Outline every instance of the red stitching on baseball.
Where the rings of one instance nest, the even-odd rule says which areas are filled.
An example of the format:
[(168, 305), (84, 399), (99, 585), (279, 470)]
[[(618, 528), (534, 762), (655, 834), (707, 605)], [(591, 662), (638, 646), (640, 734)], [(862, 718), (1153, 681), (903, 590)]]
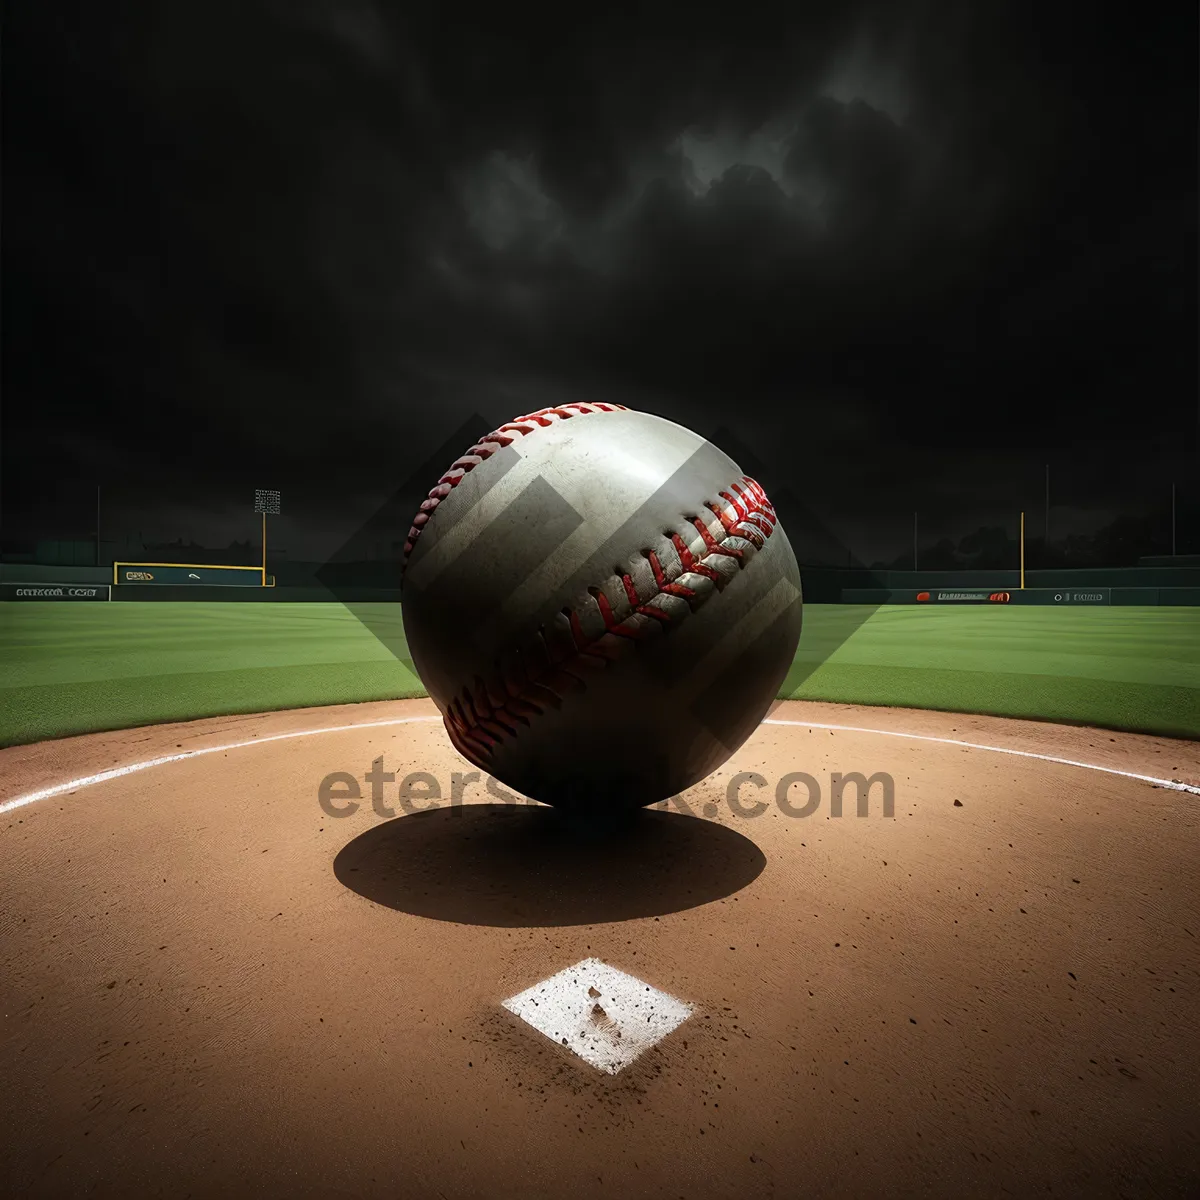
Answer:
[[(588, 588), (603, 624), (603, 631), (589, 637), (576, 610), (564, 607), (558, 618), (558, 636), (553, 643), (540, 628), (534, 652), (542, 661), (523, 655), (497, 666), (506, 697), (492, 696), (484, 713), (489, 689), (481, 677), (449, 705), (443, 721), (455, 749), (476, 766), (487, 771), (495, 747), (543, 712), (538, 703), (561, 707), (565, 692), (586, 690), (585, 680), (573, 672), (603, 669), (627, 650), (630, 643), (676, 626), (715, 592), (721, 591), (732, 576), (723, 573), (708, 559), (733, 558), (740, 572), (760, 548), (777, 524), (776, 513), (760, 484), (746, 476), (719, 494), (731, 511), (714, 501), (704, 505), (719, 520), (724, 536), (718, 541), (701, 517), (684, 516), (698, 531), (705, 550), (700, 561), (677, 531), (665, 533), (678, 556), (679, 568), (665, 568), (654, 549), (641, 551), (652, 569), (655, 591), (640, 597), (632, 575), (614, 570), (612, 583), (620, 585), (632, 611), (620, 620), (609, 597), (600, 585)], [(712, 587), (689, 586), (681, 581), (683, 575), (710, 581)], [(683, 599), (684, 606), (655, 606), (660, 597)]]
[(577, 415), (621, 411), (628, 411), (625, 406), (602, 402), (587, 403), (577, 402), (547, 408), (516, 418), (483, 437), (463, 455), (456, 459), (429, 492), (421, 504), (408, 533), (403, 551), (401, 574), (405, 571), (413, 549), (422, 530), (438, 506), (468, 473), (498, 450), (511, 444), (517, 439), (514, 435), (526, 436), (538, 428), (544, 428)]

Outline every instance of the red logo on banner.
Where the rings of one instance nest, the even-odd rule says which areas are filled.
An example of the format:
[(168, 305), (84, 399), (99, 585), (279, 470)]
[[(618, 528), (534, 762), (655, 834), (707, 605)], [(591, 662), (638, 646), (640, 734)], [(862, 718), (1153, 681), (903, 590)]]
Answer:
[(1010, 598), (1010, 592), (995, 592), (989, 595), (989, 600), (993, 602), (1009, 602)]
[(918, 602), (930, 601), (930, 593), (927, 591), (923, 591), (918, 593), (916, 598)]

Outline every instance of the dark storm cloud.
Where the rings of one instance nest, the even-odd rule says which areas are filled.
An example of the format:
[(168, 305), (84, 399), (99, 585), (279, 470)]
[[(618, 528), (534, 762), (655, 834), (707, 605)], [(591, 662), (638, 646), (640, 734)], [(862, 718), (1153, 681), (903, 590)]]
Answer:
[(634, 18), (616, 12), (523, 29), (505, 12), (485, 26), (435, 22), (399, 4), (215, 4), (29, 9), (9, 15), (6, 50), (5, 373), (6, 491), (45, 472), (11, 446), (57, 447), (65, 470), (90, 470), (88, 446), (108, 465), (152, 479), (187, 470), (199, 487), (285, 486), (317, 508), (366, 502), (474, 412), (498, 421), (556, 399), (605, 398), (648, 407), (707, 432), (736, 417), (764, 459), (796, 458), (820, 481), (866, 465), (885, 497), (905, 446), (971, 455), (980, 443), (1064, 448), (1103, 425), (1184, 429), (1194, 422), (1194, 183), (1193, 98), (1163, 56), (1192, 43), (1171, 30), (1080, 25), (1007, 3), (814, 5), (785, 26), (740, 8), (709, 16)]

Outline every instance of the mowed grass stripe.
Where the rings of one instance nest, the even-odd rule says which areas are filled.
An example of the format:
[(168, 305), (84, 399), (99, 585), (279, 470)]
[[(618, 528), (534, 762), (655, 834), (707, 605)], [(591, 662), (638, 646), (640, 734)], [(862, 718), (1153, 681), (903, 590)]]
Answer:
[(844, 641), (844, 606), (811, 606), (805, 613), (808, 624), (796, 659), (867, 666), (1089, 678), (1116, 683), (1141, 683), (1153, 686), (1200, 687), (1200, 608), (1141, 607), (1081, 609), (983, 606), (926, 608), (899, 606), (880, 608)]
[(1200, 739), (1200, 691), (1194, 688), (1107, 681), (1087, 677), (1042, 675), (829, 663), (821, 667), (787, 694), (791, 698), (1005, 716), (1091, 725), (1109, 729)]
[(390, 658), (383, 662), (307, 665), (141, 676), (6, 689), (0, 695), (3, 706), (0, 744), (12, 745), (97, 731), (136, 727), (147, 724), (311, 706), (416, 697), (425, 695), (419, 681), (400, 662)]
[[(162, 603), (62, 604), (0, 604), (0, 686), (12, 687), (111, 679), (124, 676), (163, 676), (182, 673), (392, 660), (387, 648), (341, 604)], [(366, 615), (373, 629), (400, 629), (398, 606), (376, 606)]]

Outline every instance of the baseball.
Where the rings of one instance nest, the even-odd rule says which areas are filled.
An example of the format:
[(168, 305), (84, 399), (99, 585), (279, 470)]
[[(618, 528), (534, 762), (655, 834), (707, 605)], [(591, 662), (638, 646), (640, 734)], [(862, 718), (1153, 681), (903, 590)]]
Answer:
[(676, 423), (614, 404), (579, 402), (520, 416), (485, 437), (452, 464), (422, 503), (405, 544), (402, 583), (403, 623), (415, 669), (441, 713), (452, 744), (469, 762), (520, 794), (550, 805), (583, 811), (634, 809), (675, 796), (717, 770), (756, 728), (774, 701), (793, 660), (802, 626), (801, 584), (795, 556), (765, 491), (717, 447)]

